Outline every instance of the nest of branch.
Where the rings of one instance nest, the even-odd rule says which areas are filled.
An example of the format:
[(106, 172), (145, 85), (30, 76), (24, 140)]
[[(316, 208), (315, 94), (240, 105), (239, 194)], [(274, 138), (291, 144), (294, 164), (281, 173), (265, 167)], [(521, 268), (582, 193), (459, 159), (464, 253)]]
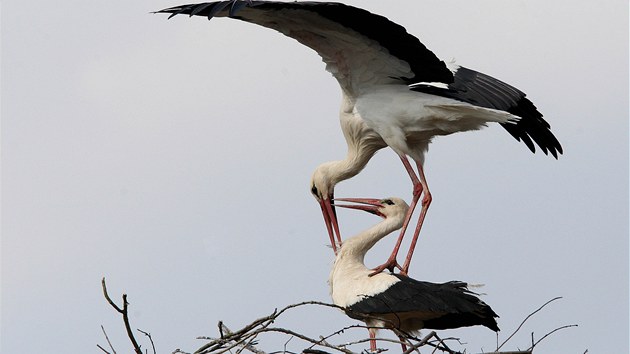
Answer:
[[(240, 329), (235, 331), (230, 330), (222, 321), (218, 321), (218, 337), (199, 337), (207, 343), (191, 353), (178, 349), (171, 353), (186, 354), (211, 354), (234, 353), (239, 354), (245, 351), (257, 354), (294, 353), (286, 350), (268, 352), (260, 349), (258, 345), (261, 337), (269, 333), (279, 333), (288, 337), (287, 341), (295, 339), (304, 344), (301, 353), (308, 354), (359, 353), (350, 348), (369, 342), (369, 338), (343, 343), (333, 343), (333, 340), (338, 340), (344, 332), (355, 328), (368, 329), (362, 325), (350, 325), (320, 338), (313, 338), (291, 329), (273, 326), (277, 319), (286, 312), (299, 307), (310, 306), (318, 306), (333, 309), (346, 310), (336, 305), (314, 301), (307, 301), (290, 305), (279, 310), (275, 309), (271, 314), (257, 319)], [(421, 338), (403, 332), (403, 338), (399, 340), (383, 338), (376, 338), (380, 341), (405, 344), (408, 349), (402, 354), (419, 353), (421, 348), (427, 348), (433, 353), (464, 354), (449, 348), (448, 343), (462, 344), (458, 338), (440, 338), (434, 331)], [(528, 315), (512, 333), (501, 344), (497, 344), (495, 351), (483, 354), (531, 354), (536, 346), (543, 340), (557, 331), (578, 325), (567, 325), (556, 328), (536, 340), (531, 332), (531, 342), (527, 349), (514, 351), (500, 351), (521, 329), (526, 321), (550, 303), (561, 298), (557, 297), (550, 300)], [(136, 354), (147, 354), (148, 350), (143, 351), (135, 336), (129, 321), (127, 295), (122, 294), (123, 306), (119, 306), (111, 299), (107, 291), (105, 280), (103, 277), (102, 286), (104, 295), (108, 303), (122, 316), (123, 322), (127, 335)], [(110, 349), (100, 345), (96, 346), (106, 354), (117, 354), (105, 331), (102, 326), (103, 333)], [(153, 354), (158, 354), (150, 333), (137, 329), (137, 332), (143, 334), (150, 343)], [(380, 353), (387, 349), (379, 349)], [(365, 349), (361, 353), (368, 353)]]

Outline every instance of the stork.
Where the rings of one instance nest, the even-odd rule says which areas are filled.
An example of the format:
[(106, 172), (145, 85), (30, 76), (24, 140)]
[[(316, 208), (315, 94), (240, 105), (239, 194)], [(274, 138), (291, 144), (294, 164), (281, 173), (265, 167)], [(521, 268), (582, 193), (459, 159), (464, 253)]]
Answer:
[[(415, 280), (404, 275), (384, 272), (370, 277), (371, 271), (364, 263), (365, 254), (381, 239), (402, 226), (409, 207), (404, 200), (397, 198), (377, 199), (341, 198), (335, 200), (336, 206), (363, 210), (381, 216), (384, 220), (342, 243), (329, 277), (330, 293), (334, 304), (343, 308), (350, 317), (365, 321), (368, 326), (370, 337), (370, 351), (376, 352), (376, 328), (391, 328), (402, 340), (408, 335), (423, 328), (434, 329), (445, 329), (481, 325), (497, 332), (499, 328), (495, 319), (497, 315), (492, 309), (468, 290), (466, 282), (454, 281), (438, 284)], [(340, 200), (359, 204), (336, 204)]]
[[(364, 265), (364, 256), (381, 239), (402, 226), (409, 207), (404, 200), (398, 198), (370, 199), (347, 198), (336, 199), (335, 203), (340, 200), (362, 204), (341, 205), (337, 206), (363, 210), (381, 216), (384, 220), (355, 236), (344, 241), (337, 255), (329, 278), (330, 292), (334, 304), (343, 307), (348, 316), (366, 322), (369, 331), (371, 352), (376, 352), (376, 328), (388, 328), (393, 330), (403, 342), (405, 337), (421, 329), (449, 329), (469, 326), (482, 325), (494, 331), (499, 331), (496, 320), (497, 314), (486, 304), (469, 291), (465, 282), (455, 281), (439, 284), (415, 280), (404, 275), (385, 272), (370, 276), (371, 270)], [(403, 351), (407, 350), (403, 344)]]
[[(228, 17), (252, 23), (279, 31), (316, 51), (340, 85), (342, 93), (340, 116), (341, 127), (348, 146), (347, 156), (344, 160), (328, 162), (317, 167), (312, 176), (311, 191), (320, 205), (332, 246), (336, 254), (341, 237), (332, 201), (336, 184), (357, 175), (366, 165), (376, 151), (388, 146), (398, 155), (413, 184), (413, 197), (395, 246), (389, 258), (381, 265), (375, 268), (373, 274), (389, 269), (399, 268), (403, 274), (407, 274), (415, 245), (432, 198), (423, 169), (425, 154), (433, 137), (465, 131), (477, 130), (492, 122), (501, 124), (517, 141), (521, 141), (534, 153), (536, 144), (546, 154), (550, 153), (557, 159), (563, 148), (550, 130), (550, 126), (523, 92), (497, 79), (470, 69), (441, 61), (415, 37), (408, 33), (405, 28), (381, 16), (356, 7), (330, 2), (294, 2), (231, 0), (176, 6), (158, 12), (171, 14), (169, 18), (179, 14), (213, 17)], [(405, 261), (402, 267), (396, 259), (408, 225), (421, 196), (421, 209)], [(417, 173), (413, 167), (409, 158), (415, 162)]]

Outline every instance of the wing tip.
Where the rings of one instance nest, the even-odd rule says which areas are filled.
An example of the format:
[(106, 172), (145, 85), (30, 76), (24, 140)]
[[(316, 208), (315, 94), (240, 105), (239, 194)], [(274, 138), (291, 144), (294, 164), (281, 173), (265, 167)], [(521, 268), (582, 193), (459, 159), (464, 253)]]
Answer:
[(227, 17), (235, 17), (240, 10), (246, 7), (252, 7), (256, 5), (252, 0), (227, 0), (225, 1), (218, 1), (194, 4), (182, 5), (155, 11), (152, 13), (169, 13), (171, 14), (168, 19), (180, 14), (186, 14), (190, 17), (195, 16), (206, 16), (209, 20), (216, 16), (220, 12), (229, 6)]

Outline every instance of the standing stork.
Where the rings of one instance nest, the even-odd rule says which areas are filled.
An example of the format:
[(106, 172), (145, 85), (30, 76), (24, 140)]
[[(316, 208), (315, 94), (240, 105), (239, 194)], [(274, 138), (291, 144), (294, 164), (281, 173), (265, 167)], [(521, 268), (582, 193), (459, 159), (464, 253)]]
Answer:
[(455, 281), (439, 284), (415, 280), (403, 275), (383, 272), (370, 277), (371, 270), (364, 265), (364, 256), (377, 242), (390, 233), (402, 227), (409, 207), (404, 200), (398, 198), (378, 199), (347, 199), (338, 200), (362, 203), (357, 205), (336, 205), (338, 206), (363, 210), (381, 216), (384, 220), (359, 234), (344, 241), (336, 257), (329, 279), (330, 290), (333, 303), (343, 308), (349, 316), (366, 322), (369, 331), (371, 352), (376, 352), (376, 328), (388, 328), (393, 330), (403, 342), (406, 336), (423, 328), (432, 329), (449, 329), (469, 326), (482, 325), (494, 331), (499, 331), (495, 318), (498, 317), (492, 309), (467, 289), (467, 284), (459, 281)]
[[(356, 7), (330, 2), (308, 2), (248, 1), (230, 0), (178, 6), (158, 11), (162, 13), (183, 14), (212, 17), (229, 17), (276, 30), (315, 50), (326, 64), (326, 69), (337, 79), (342, 91), (340, 115), (341, 127), (348, 146), (346, 159), (321, 164), (313, 173), (311, 191), (320, 204), (333, 249), (336, 254), (341, 238), (332, 200), (336, 184), (359, 173), (377, 150), (389, 146), (398, 155), (411, 179), (413, 186), (413, 198), (394, 249), (386, 262), (374, 269), (373, 275), (388, 269), (399, 268), (403, 274), (407, 274), (415, 245), (432, 198), (427, 183), (423, 167), (426, 152), (433, 137), (463, 131), (478, 130), (490, 122), (500, 123), (517, 141), (522, 141), (534, 153), (536, 144), (546, 154), (551, 153), (556, 159), (562, 152), (562, 147), (550, 130), (550, 126), (523, 92), (495, 78), (457, 65), (444, 63), (403, 27), (381, 16)], [(422, 195), (421, 210), (404, 264), (400, 266), (396, 259), (405, 233), (415, 208)], [(417, 173), (409, 162), (409, 157), (415, 161)]]

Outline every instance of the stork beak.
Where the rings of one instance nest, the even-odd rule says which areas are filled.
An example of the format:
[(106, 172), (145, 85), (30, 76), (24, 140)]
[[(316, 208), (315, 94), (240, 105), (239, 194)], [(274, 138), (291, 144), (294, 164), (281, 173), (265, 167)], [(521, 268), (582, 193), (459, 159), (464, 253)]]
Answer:
[[(380, 199), (366, 198), (337, 198), (334, 205), (340, 207), (352, 209), (362, 210), (385, 218), (385, 215), (380, 212), (380, 208), (382, 207), (382, 202)], [(356, 204), (336, 204), (337, 201), (351, 202)]]
[(337, 246), (341, 246), (341, 237), (338, 224), (336, 213), (334, 206), (331, 201), (333, 200), (333, 196), (331, 194), (330, 198), (325, 199), (321, 199), (319, 202), (322, 213), (329, 236), (333, 250), (336, 255), (337, 251)]

